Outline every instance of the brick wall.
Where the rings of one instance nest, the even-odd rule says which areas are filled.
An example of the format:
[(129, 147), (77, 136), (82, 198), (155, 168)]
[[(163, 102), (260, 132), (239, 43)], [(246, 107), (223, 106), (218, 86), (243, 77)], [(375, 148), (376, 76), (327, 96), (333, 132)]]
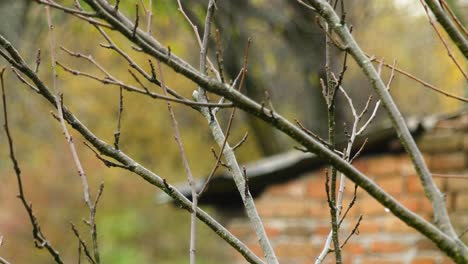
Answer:
[[(329, 214), (324, 187), (324, 167), (285, 184), (271, 186), (256, 200), (259, 213), (264, 221), (265, 227), (281, 263), (294, 264), (314, 263), (330, 230)], [(352, 264), (385, 264), (396, 263), (423, 264), (452, 263), (432, 243), (400, 221), (362, 190), (358, 189), (357, 202), (350, 212), (342, 227), (341, 242), (352, 229), (359, 215), (364, 215), (359, 230), (359, 234), (351, 238), (344, 248), (344, 262)], [(430, 221), (432, 217), (430, 204), (425, 197), (411, 162), (405, 153), (390, 153), (359, 158), (354, 165), (407, 207)], [(435, 129), (419, 138), (418, 143), (432, 172), (446, 174), (467, 175), (468, 135), (468, 114), (453, 120), (445, 120), (438, 123)], [(447, 196), (447, 205), (458, 233), (468, 226), (468, 179), (463, 179), (438, 177), (434, 180)], [(237, 217), (229, 221), (228, 228), (260, 256), (262, 252), (255, 235), (245, 217)], [(348, 181), (346, 186), (344, 206), (348, 204), (355, 185)], [(324, 263), (334, 263), (334, 257), (330, 254)], [(243, 263), (241, 256), (233, 256), (239, 263)], [(468, 233), (463, 241), (468, 242)]]

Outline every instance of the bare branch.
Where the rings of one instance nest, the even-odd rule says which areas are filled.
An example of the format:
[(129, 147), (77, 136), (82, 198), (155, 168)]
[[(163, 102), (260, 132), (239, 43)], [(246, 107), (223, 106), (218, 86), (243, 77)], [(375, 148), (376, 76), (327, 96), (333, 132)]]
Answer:
[[(63, 108), (64, 116), (69, 124), (85, 138), (91, 144), (103, 154), (114, 159), (122, 164), (122, 167), (140, 176), (149, 183), (159, 188), (165, 192), (176, 201), (185, 210), (191, 211), (191, 202), (180, 192), (174, 187), (170, 185), (162, 178), (158, 175), (152, 172), (138, 163), (123, 152), (115, 149), (112, 145), (108, 144), (97, 137), (72, 114), (67, 108)], [(0, 51), (0, 55), (7, 59), (9, 63), (16, 67), (32, 81), (38, 88), (42, 96), (53, 105), (56, 106), (56, 99), (49, 89), (28, 66), (14, 47), (0, 34), (0, 45), (9, 53), (11, 57)], [(251, 263), (261, 264), (264, 262), (254, 254), (249, 248), (203, 210), (197, 207), (197, 217), (234, 248), (243, 255), (245, 259)]]
[(37, 74), (39, 70), (39, 68), (41, 61), (41, 51), (39, 48), (36, 55), (36, 65), (34, 71)]
[(468, 31), (452, 10), (448, 4), (446, 0), (439, 0), (442, 5), (443, 9), (447, 11), (452, 19), (456, 24), (458, 28), (465, 36), (465, 37), (468, 36)]
[(117, 149), (119, 149), (119, 144), (121, 132), (121, 120), (123, 109), (124, 109), (123, 104), (123, 91), (122, 87), (120, 87), (119, 92), (119, 107), (117, 124), (117, 128), (115, 132), (114, 133), (114, 147)]
[(105, 73), (106, 77), (102, 78), (85, 72), (74, 70), (57, 61), (57, 65), (66, 71), (74, 75), (79, 76), (83, 76), (100, 82), (104, 84), (108, 84), (117, 86), (126, 90), (130, 92), (135, 92), (146, 95), (154, 99), (160, 99), (173, 102), (182, 104), (193, 107), (202, 106), (208, 107), (212, 107), (229, 108), (235, 106), (231, 103), (224, 103), (220, 104), (216, 103), (209, 103), (197, 102), (189, 100), (183, 97), (180, 97), (184, 99), (175, 98), (163, 95), (157, 93), (151, 92), (145, 87), (141, 89), (124, 83), (107, 73), (107, 71), (103, 68), (102, 68)]
[(1, 257), (0, 258), (0, 264), (10, 264), (8, 261)]
[[(457, 239), (456, 234), (451, 224), (445, 204), (444, 196), (437, 187), (432, 179), (431, 175), (417, 146), (407, 127), (403, 118), (395, 103), (390, 95), (386, 86), (381, 79), (367, 57), (358, 45), (349, 31), (346, 25), (340, 24), (340, 19), (329, 4), (323, 0), (311, 0), (311, 5), (317, 9), (322, 17), (324, 17), (340, 38), (347, 46), (347, 50), (353, 57), (371, 82), (372, 86), (382, 101), (389, 115), (393, 125), (398, 134), (403, 145), (410, 156), (424, 186), (425, 192), (433, 207), (436, 225), (446, 234), (453, 239)], [(467, 247), (456, 247), (460, 250), (468, 251)]]
[(455, 44), (456, 44), (458, 48), (464, 56), (466, 58), (468, 58), (468, 40), (464, 34), (458, 30), (456, 26), (450, 18), (444, 11), (440, 4), (440, 0), (424, 0), (425, 2), (437, 19), (437, 20), (447, 33)]
[(13, 72), (19, 80), (30, 88), (37, 93), (39, 93), (40, 92), (38, 88), (31, 84), (23, 77), (22, 78), (21, 74), (13, 67), (11, 68)]
[(232, 147), (233, 150), (235, 150), (241, 146), (242, 146), (243, 143), (247, 140), (248, 136), (248, 132), (246, 132), (243, 137), (237, 144)]
[(100, 258), (98, 248), (97, 235), (95, 219), (96, 209), (91, 201), (91, 196), (87, 177), (80, 160), (72, 137), (67, 128), (64, 117), (62, 105), (63, 99), (62, 95), (57, 84), (56, 58), (55, 57), (55, 41), (54, 28), (51, 17), (49, 7), (45, 5), (47, 19), (49, 28), (50, 47), (51, 61), (53, 77), (53, 85), (55, 92), (55, 99), (60, 123), (64, 134), (67, 141), (76, 167), (83, 186), (83, 190), (84, 200), (89, 210), (90, 214), (89, 226), (91, 230), (94, 258), (93, 264), (94, 263), (100, 264)]
[(32, 208), (32, 204), (28, 201), (24, 193), (20, 167), (15, 155), (14, 148), (13, 140), (9, 129), (8, 116), (7, 106), (6, 101), (6, 94), (5, 90), (4, 77), (5, 68), (0, 69), (0, 81), (2, 93), (3, 114), (4, 118), (4, 129), (6, 134), (9, 150), (9, 155), (16, 175), (18, 187), (18, 193), (17, 197), (21, 200), (23, 206), (26, 210), (30, 221), (32, 226), (33, 236), (36, 247), (41, 249), (46, 248), (49, 253), (53, 258), (56, 263), (62, 264), (63, 262), (58, 252), (47, 239), (43, 233), (42, 233), (40, 225), (37, 218), (34, 213)]
[(408, 72), (396, 67), (394, 67), (391, 65), (383, 62), (383, 60), (379, 60), (372, 56), (366, 54), (366, 55), (370, 60), (372, 62), (376, 62), (380, 64), (378, 65), (383, 65), (391, 69), (393, 69), (397, 72), (419, 83), (425, 87), (430, 89), (445, 96), (465, 102), (468, 102), (468, 98), (463, 97), (451, 94), (431, 84), (424, 81), (409, 73)]
[[(174, 136), (178, 146), (182, 159), (183, 164), (192, 193), (192, 207), (191, 218), (190, 241), (190, 264), (195, 264), (196, 238), (196, 212), (198, 200), (194, 178), (191, 171), (185, 152), (179, 130), (178, 123), (169, 101), (167, 101), (167, 105), (171, 120), (174, 131)], [(158, 68), (162, 86), (163, 87), (164, 95), (167, 96), (167, 91), (165, 85), (162, 69), (159, 61), (157, 61)]]
[[(447, 43), (437, 28), (433, 20), (428, 11), (428, 7), (424, 1), (425, 0), (420, 0), (420, 1), (423, 6), (427, 16), (430, 24), (443, 44), (448, 53), (448, 55), (452, 60), (464, 77), (466, 81), (467, 79), (468, 81), (468, 75), (465, 71), (464, 69), (456, 59), (453, 54)], [(468, 58), (467, 54), (465, 54), (465, 58)]]
[(61, 5), (56, 3), (55, 1), (49, 0), (34, 0), (37, 2), (40, 4), (41, 4), (52, 7), (56, 9), (58, 9), (70, 14), (76, 15), (80, 15), (86, 17), (97, 17), (97, 14), (95, 13), (83, 11), (79, 9), (75, 9), (67, 7)]
[(85, 255), (88, 259), (91, 264), (97, 264), (96, 262), (91, 255), (91, 254), (85, 242), (81, 237), (78, 231), (73, 223), (70, 223), (71, 227), (72, 230), (74, 234), (77, 238), (83, 249), (85, 253)]
[(362, 219), (362, 215), (360, 215), (355, 226), (351, 232), (346, 238), (343, 243), (340, 247), (341, 248), (343, 248), (351, 237), (355, 234), (358, 234), (358, 228)]

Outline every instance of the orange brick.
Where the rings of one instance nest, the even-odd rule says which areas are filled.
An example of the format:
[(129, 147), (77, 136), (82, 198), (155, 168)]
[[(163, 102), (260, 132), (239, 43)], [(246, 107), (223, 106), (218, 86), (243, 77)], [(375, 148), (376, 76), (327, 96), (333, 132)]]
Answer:
[(365, 216), (379, 215), (386, 214), (386, 213), (383, 206), (377, 201), (373, 198), (368, 196), (366, 198), (357, 200), (357, 205), (359, 209), (359, 213)]
[[(357, 203), (357, 199), (353, 206), (348, 212), (346, 217), (349, 219), (350, 218), (354, 218), (359, 215), (358, 209), (356, 203)], [(342, 214), (347, 210), (349, 206), (352, 199), (351, 197), (345, 197), (342, 202)]]
[(367, 257), (362, 259), (361, 264), (399, 264), (404, 263), (404, 260), (402, 259), (398, 260), (394, 258), (389, 257), (385, 259), (384, 257)]
[(281, 232), (282, 235), (290, 237), (302, 237), (307, 238), (314, 234), (314, 232), (312, 228), (310, 226), (298, 225), (296, 225), (290, 224), (284, 228)]
[(363, 245), (359, 243), (353, 242), (347, 242), (343, 249), (344, 252), (353, 254), (355, 255), (359, 255), (364, 253), (365, 251), (365, 249)]
[(416, 174), (416, 171), (412, 162), (408, 155), (402, 155), (404, 156), (400, 156), (399, 163), (398, 162), (400, 176), (401, 175), (405, 176), (409, 175)]
[(254, 232), (254, 231), (247, 222), (243, 224), (233, 224), (230, 226), (229, 227), (229, 231), (235, 236), (242, 240), (245, 239), (255, 233)]
[(310, 205), (309, 202), (303, 199), (260, 199), (257, 203), (257, 209), (260, 215), (264, 217), (295, 217), (308, 216), (310, 209), (309, 210)]
[(384, 232), (393, 233), (406, 233), (415, 232), (414, 229), (403, 222), (399, 219), (393, 216), (388, 217), (381, 221), (382, 229)]
[(396, 174), (398, 171), (399, 165), (398, 167), (399, 159), (399, 158), (392, 155), (381, 155), (381, 156), (369, 160), (369, 169), (368, 173), (372, 175), (382, 176)]
[(381, 225), (376, 221), (369, 220), (364, 218), (361, 222), (359, 228), (359, 233), (362, 234), (376, 233), (380, 232), (381, 228)]
[[(346, 179), (345, 182), (345, 186), (344, 197), (352, 197), (354, 193), (354, 191), (355, 183), (348, 179)], [(358, 186), (357, 193), (359, 193), (359, 188)], [(361, 190), (362, 192), (362, 189)]]
[(449, 179), (445, 179), (447, 182), (447, 192), (458, 192), (456, 191), (464, 192), (465, 192), (465, 194), (468, 189), (468, 181), (467, 179), (455, 178), (451, 178)]
[(401, 252), (407, 250), (408, 246), (397, 242), (385, 242), (379, 241), (371, 244), (370, 248), (370, 252), (373, 253), (394, 253)]
[(369, 161), (369, 159), (367, 158), (360, 158), (353, 162), (353, 166), (357, 169), (364, 174), (368, 174), (369, 170), (369, 165), (368, 167)]
[(446, 199), (446, 206), (450, 213), (456, 210), (458, 193), (456, 192), (450, 192), (452, 193), (447, 193), (446, 196), (445, 201)]
[(258, 243), (246, 243), (246, 245), (252, 252), (253, 253), (258, 256), (262, 256), (264, 255), (263, 251), (261, 247)]
[(397, 195), (401, 194), (403, 190), (403, 177), (399, 176), (400, 175), (396, 175), (390, 178), (379, 179), (377, 180), (377, 184), (382, 187), (385, 191), (394, 196)]
[(314, 234), (325, 237), (326, 236), (330, 233), (331, 228), (331, 224), (327, 224), (329, 225), (321, 225), (317, 227), (316, 228), (314, 232)]
[(412, 259), (410, 263), (413, 264), (435, 264), (437, 263), (436, 259), (429, 257), (414, 257), (416, 258)]
[(306, 242), (291, 242), (285, 243), (287, 242), (283, 243), (280, 243), (275, 246), (275, 251), (278, 257), (311, 257), (309, 258), (315, 257), (316, 254), (319, 253), (319, 248), (310, 243)]
[(303, 197), (305, 194), (306, 187), (305, 183), (297, 181), (295, 181), (285, 184), (280, 184), (274, 185), (270, 187), (266, 190), (265, 195), (281, 196), (298, 197)]
[(434, 245), (434, 243), (428, 239), (422, 239), (418, 241), (417, 240), (416, 245), (417, 249), (423, 251), (435, 251), (439, 249)]
[(322, 176), (314, 177), (311, 181), (307, 183), (306, 192), (307, 192), (307, 196), (313, 198), (325, 198), (326, 200), (325, 181), (325, 177), (324, 175)]
[(405, 196), (399, 199), (400, 204), (401, 203), (410, 210), (414, 212), (428, 212), (431, 210), (431, 206), (428, 200), (424, 196), (420, 196), (416, 195), (418, 196)]
[[(336, 264), (336, 259), (332, 252), (322, 263), (325, 264)], [(352, 259), (344, 255), (342, 255), (342, 263), (345, 264), (351, 264), (353, 263)], [(315, 263), (315, 261), (311, 261), (310, 264)]]
[(271, 238), (278, 236), (280, 234), (280, 230), (279, 228), (268, 225), (265, 225), (265, 231), (268, 237)]
[(308, 211), (308, 215), (315, 218), (325, 218), (329, 216), (330, 214), (330, 210), (327, 203), (326, 198), (322, 198), (324, 199), (317, 200), (312, 203), (310, 203), (310, 206)]
[(464, 192), (466, 193), (461, 193), (457, 194), (456, 199), (456, 209), (454, 209), (458, 211), (461, 210), (468, 210), (468, 193)]
[(416, 193), (414, 192), (420, 193), (424, 191), (420, 180), (418, 175), (414, 174), (407, 176), (406, 181), (407, 181), (406, 188), (407, 186), (407, 191), (411, 193)]
[(464, 152), (455, 152), (457, 153), (453, 153), (436, 155), (431, 156), (430, 169), (434, 172), (449, 172), (458, 171), (462, 170), (466, 168), (465, 156)]
[(449, 180), (448, 178), (438, 177), (433, 177), (433, 180), (439, 189), (443, 192), (448, 192), (449, 190)]

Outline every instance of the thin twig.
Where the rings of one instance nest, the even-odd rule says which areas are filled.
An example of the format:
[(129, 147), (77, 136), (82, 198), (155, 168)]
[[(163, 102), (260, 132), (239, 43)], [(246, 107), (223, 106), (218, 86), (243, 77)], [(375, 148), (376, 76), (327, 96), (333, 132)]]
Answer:
[(11, 67), (11, 69), (13, 72), (22, 83), (23, 83), (37, 93), (40, 93), (39, 89), (33, 85), (28, 82), (25, 78), (21, 76), (19, 72), (13, 67)]
[(364, 216), (360, 215), (355, 226), (351, 232), (346, 238), (343, 243), (340, 247), (341, 248), (343, 248), (351, 237), (353, 236), (351, 235), (357, 234), (359, 233), (358, 229), (360, 224), (363, 217)]
[(41, 51), (39, 48), (36, 55), (35, 67), (34, 72), (37, 74), (39, 70), (39, 68), (41, 61)]
[(138, 28), (139, 22), (139, 6), (137, 2), (135, 5), (135, 12), (136, 14), (134, 26), (132, 33), (132, 37), (135, 38), (136, 32)]
[(219, 29), (217, 29), (215, 33), (216, 46), (217, 48), (216, 54), (218, 69), (221, 83), (225, 83), (224, 75), (223, 55), (223, 51), (221, 43), (221, 39)]
[(54, 27), (52, 23), (49, 8), (48, 6), (45, 6), (47, 19), (49, 27), (50, 41), (49, 40), (52, 69), (53, 75), (53, 87), (55, 92), (56, 106), (58, 110), (58, 118), (59, 116), (61, 126), (73, 157), (74, 162), (78, 170), (78, 173), (82, 181), (84, 195), (84, 199), (89, 208), (93, 207), (92, 206), (90, 198), (89, 188), (87, 178), (80, 161), (72, 138), (66, 126), (63, 114), (61, 94), (57, 84), (57, 73), (56, 69), (55, 48), (55, 44)]
[(34, 0), (37, 2), (46, 6), (50, 6), (50, 7), (64, 11), (66, 13), (72, 14), (75, 15), (80, 15), (86, 17), (97, 17), (97, 13), (87, 12), (79, 9), (75, 9), (63, 6), (63, 5), (58, 4), (54, 1), (50, 0)]
[(123, 104), (123, 89), (124, 88), (120, 87), (119, 92), (119, 107), (117, 124), (117, 128), (115, 132), (114, 133), (114, 147), (117, 149), (119, 149), (119, 144), (121, 132), (121, 120), (123, 109), (124, 109)]
[(83, 144), (89, 148), (95, 155), (100, 161), (102, 161), (105, 166), (109, 168), (111, 167), (115, 167), (119, 168), (128, 169), (128, 167), (105, 159), (96, 151), (86, 142), (83, 142)]
[[(257, 210), (256, 211), (255, 203), (250, 193), (246, 188), (244, 175), (241, 170), (234, 152), (227, 142), (227, 140), (222, 129), (213, 112), (208, 108), (202, 108), (200, 111), (207, 121), (213, 136), (220, 148), (223, 149), (220, 156), (224, 154), (227, 163), (230, 168), (234, 181), (242, 199), (248, 217), (255, 231), (262, 249), (269, 264), (275, 264), (279, 263), (272, 246), (269, 240), (264, 227)], [(242, 89), (243, 84), (247, 71), (246, 67), (248, 63), (248, 55), (250, 39), (249, 39), (244, 58), (244, 66), (242, 70), (241, 79), (238, 91)], [(202, 91), (200, 86), (198, 90), (193, 92), (193, 97), (196, 101), (203, 102), (207, 102), (207, 98), (204, 91)], [(199, 69), (201, 74), (205, 74), (205, 70), (204, 63), (200, 63), (201, 68)], [(208, 6), (208, 12), (215, 10), (209, 7), (214, 4), (214, 0), (210, 0)], [(178, 1), (181, 12), (185, 15), (182, 10), (180, 3), (180, 0)], [(195, 33), (199, 39), (198, 33), (195, 26)], [(234, 107), (231, 117), (235, 114), (235, 109)], [(209, 22), (205, 21), (205, 25), (210, 26)], [(205, 28), (205, 32), (209, 32), (209, 28)], [(200, 42), (200, 47), (204, 47), (204, 44)], [(206, 59), (206, 57), (201, 56), (202, 61)], [(217, 76), (219, 81), (220, 76)]]
[(314, 133), (310, 130), (305, 127), (299, 120), (296, 119), (294, 120), (296, 123), (304, 132), (313, 137), (320, 142), (326, 146), (331, 147), (331, 144), (324, 139), (323, 139), (319, 136)]
[(440, 39), (448, 53), (448, 55), (462, 74), (464, 76), (465, 80), (468, 80), (468, 75), (465, 71), (463, 67), (462, 67), (454, 56), (451, 50), (446, 41), (436, 26), (433, 19), (429, 13), (427, 4), (422, 0), (420, 0), (420, 1), (423, 6), (430, 24), (434, 30), (437, 34), (438, 38)]
[(458, 236), (460, 239), (467, 233), (468, 233), (468, 227), (466, 227)]
[[(388, 208), (401, 219), (433, 241), (448, 254), (455, 259), (461, 260), (459, 252), (464, 249), (451, 239), (443, 235), (441, 231), (423, 219), (415, 217), (408, 209), (400, 205), (387, 193), (382, 190), (366, 177), (328, 149), (320, 145), (280, 115), (276, 115), (276, 120), (260, 111), (260, 105), (253, 102), (235, 91), (227, 89), (228, 87), (196, 71), (183, 60), (174, 55), (170, 63), (164, 61), (167, 65), (206, 89), (219, 95), (228, 97), (235, 101), (238, 106), (247, 111), (254, 114), (299, 141), (308, 148), (326, 157), (342, 171), (346, 173), (350, 178), (361, 186), (382, 204)], [(381, 79), (376, 74), (375, 69), (371, 66), (358, 45), (346, 27), (340, 24), (340, 19), (324, 0), (311, 0), (312, 5), (326, 18), (340, 37), (346, 44), (351, 54), (369, 78), (373, 80), (372, 85), (381, 97), (392, 118), (393, 123), (404, 142), (408, 144), (407, 148), (416, 164), (421, 170), (427, 192), (433, 195), (429, 197), (436, 204), (435, 209), (440, 209), (441, 205), (445, 203), (427, 176), (427, 169), (424, 163), (418, 155), (419, 153), (408, 131), (402, 123), (401, 116), (392, 99), (385, 92), (386, 88)], [(100, 11), (103, 19), (113, 24), (117, 30), (129, 38), (128, 31), (131, 28), (123, 15), (119, 14), (121, 18), (109, 13), (112, 8), (106, 1), (98, 0), (94, 1), (84, 0), (94, 9)], [(138, 33), (139, 39), (134, 41), (145, 40), (138, 43), (146, 53), (162, 60), (167, 59), (167, 55), (157, 41), (152, 41), (146, 34)], [(446, 211), (443, 207), (440, 213), (436, 213), (436, 223), (443, 231), (451, 234), (451, 228), (446, 216)], [(437, 234), (438, 241), (436, 241), (434, 234)], [(2, 47), (5, 43), (1, 37)]]
[(247, 139), (248, 137), (248, 132), (246, 132), (243, 137), (237, 144), (232, 147), (233, 151), (234, 150), (238, 149)]
[[(425, 87), (448, 97), (459, 100), (464, 102), (468, 102), (468, 98), (467, 98), (460, 96), (455, 95), (447, 92), (429, 83), (424, 81), (421, 79), (409, 73), (408, 72), (396, 67), (393, 67), (394, 70), (399, 73), (419, 83)], [(392, 65), (391, 64), (383, 63), (383, 60), (380, 60), (372, 56), (368, 55), (367, 55), (369, 58), (371, 62), (376, 62), (385, 66), (391, 69)]]
[[(224, 151), (225, 148), (230, 134), (233, 121), (236, 111), (237, 108), (233, 108), (231, 112), (226, 130), (224, 133), (225, 136), (224, 141), (221, 147), (219, 156), (218, 157), (215, 164), (203, 186), (199, 192), (198, 195), (200, 195), (205, 191), (209, 184), (213, 176), (216, 172), (219, 167)], [(246, 54), (245, 56), (243, 69), (239, 86), (239, 91), (242, 88), (247, 70), (246, 71), (248, 60), (248, 52), (250, 44), (250, 38), (249, 40), (246, 49)], [(201, 65), (202, 68), (205, 65)]]
[(7, 106), (6, 101), (6, 95), (4, 81), (4, 74), (5, 68), (0, 69), (0, 79), (2, 94), (3, 111), (4, 121), (4, 129), (6, 134), (9, 150), (9, 155), (16, 175), (18, 187), (18, 193), (17, 197), (21, 200), (22, 203), (27, 212), (29, 219), (31, 223), (32, 227), (34, 242), (37, 248), (46, 248), (53, 258), (56, 263), (62, 264), (63, 262), (58, 252), (47, 239), (43, 233), (42, 233), (40, 225), (34, 213), (32, 208), (32, 204), (28, 201), (24, 193), (22, 180), (21, 175), (21, 170), (18, 162), (15, 156), (13, 140), (9, 129), (8, 116)]
[(349, 163), (353, 163), (354, 160), (358, 157), (359, 157), (360, 154), (363, 150), (368, 141), (368, 137), (367, 139), (366, 137), (364, 141), (358, 150), (354, 155), (349, 161)]
[[(187, 176), (188, 182), (191, 188), (192, 196), (192, 209), (191, 218), (190, 241), (190, 263), (195, 264), (196, 238), (196, 212), (198, 200), (194, 178), (191, 171), (185, 152), (179, 130), (178, 123), (176, 119), (175, 115), (170, 102), (167, 100), (167, 105), (171, 120), (174, 131), (174, 136), (178, 146), (181, 155), (184, 168)], [(165, 96), (167, 96), (167, 91), (165, 85), (162, 69), (162, 67), (159, 60), (157, 63), (160, 78), (164, 93)]]
[(357, 193), (358, 185), (355, 184), (353, 194), (353, 196), (350, 202), (347, 207), (347, 208), (343, 214), (338, 225), (341, 226), (342, 222), (345, 220), (348, 213), (352, 208), (357, 200)]
[(111, 75), (107, 75), (105, 70), (106, 77), (102, 78), (85, 72), (74, 70), (66, 66), (62, 63), (57, 61), (57, 65), (66, 71), (74, 75), (86, 77), (100, 82), (104, 84), (108, 84), (120, 87), (130, 92), (135, 92), (146, 95), (154, 99), (160, 99), (173, 102), (182, 104), (193, 107), (194, 106), (216, 107), (223, 108), (230, 108), (234, 106), (232, 103), (224, 103), (220, 104), (216, 103), (198, 102), (193, 101), (186, 99), (180, 99), (167, 96), (152, 92), (147, 89), (140, 89), (131, 85), (128, 85), (122, 82)]
[[(198, 28), (191, 20), (185, 12), (183, 8), (182, 4), (180, 0), (177, 0), (179, 13), (180, 12), (191, 27), (193, 31), (200, 49), (202, 49), (203, 45), (203, 43), (199, 33)], [(218, 72), (209, 58), (206, 58), (206, 60), (209, 65), (212, 72), (214, 72), (218, 79), (220, 79), (220, 77), (219, 72)], [(210, 5), (211, 0), (210, 0), (208, 10), (210, 10)], [(213, 2), (213, 6), (214, 8), (214, 4)]]
[[(90, 130), (67, 108), (63, 108), (65, 112), (64, 117), (68, 123), (73, 124), (72, 127), (105, 156), (112, 158), (124, 165), (125, 169), (137, 175), (150, 184), (160, 189), (174, 199), (184, 210), (191, 211), (191, 202), (176, 188), (168, 184), (165, 179), (140, 164), (122, 151), (115, 150), (113, 146), (107, 143), (98, 137)], [(34, 72), (25, 61), (15, 47), (6, 39), (0, 33), (0, 44), (6, 52), (0, 49), (0, 56), (4, 57), (11, 65), (15, 67), (24, 74), (39, 88), (41, 97), (53, 105), (56, 105), (55, 97), (49, 88)], [(250, 250), (247, 246), (201, 208), (197, 208), (197, 217), (219, 236), (224, 240), (243, 256), (249, 263), (263, 264), (264, 262)]]
[(465, 36), (468, 36), (468, 31), (452, 10), (448, 4), (446, 0), (439, 0), (439, 1), (442, 5), (443, 8), (449, 12), (449, 14), (453, 20), (456, 24), (458, 28), (462, 31)]
[(91, 196), (87, 177), (80, 160), (72, 137), (67, 128), (64, 117), (62, 105), (63, 100), (62, 95), (57, 84), (56, 57), (55, 59), (55, 43), (54, 26), (52, 21), (49, 8), (46, 4), (45, 8), (49, 28), (50, 50), (51, 61), (53, 76), (53, 85), (55, 93), (55, 97), (59, 120), (64, 134), (69, 146), (76, 167), (83, 186), (83, 196), (90, 213), (90, 218), (89, 223), (91, 231), (94, 257), (95, 257), (94, 261), (98, 264), (100, 263), (100, 258), (98, 249), (97, 230), (95, 220), (96, 209), (91, 201)]
[(83, 249), (86, 257), (88, 258), (89, 262), (93, 264), (97, 264), (95, 260), (93, 258), (85, 242), (81, 237), (78, 230), (77, 229), (73, 223), (70, 223), (71, 227), (72, 230), (74, 234), (77, 238)]

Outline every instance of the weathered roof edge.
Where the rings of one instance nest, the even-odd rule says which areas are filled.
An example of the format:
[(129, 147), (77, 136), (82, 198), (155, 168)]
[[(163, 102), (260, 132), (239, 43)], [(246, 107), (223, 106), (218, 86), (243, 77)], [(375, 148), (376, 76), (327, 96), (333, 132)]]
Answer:
[[(284, 182), (297, 178), (326, 164), (326, 162), (313, 153), (306, 153), (296, 150), (292, 150), (287, 152), (261, 159), (244, 165), (247, 172), (249, 184), (249, 189), (254, 197), (260, 195), (267, 186)], [(229, 207), (240, 206), (242, 205), (239, 193), (230, 174), (226, 170), (213, 177), (207, 189), (199, 201), (199, 204), (208, 204), (218, 206)], [(402, 147), (395, 147), (394, 141), (398, 138), (390, 122), (386, 122), (368, 133), (360, 137), (354, 145), (356, 149), (360, 147), (365, 138), (369, 140), (361, 156), (376, 153), (395, 152), (402, 151)], [(424, 132), (432, 130), (439, 121), (451, 119), (468, 113), (468, 109), (464, 109), (455, 113), (434, 115), (423, 117), (415, 117), (407, 118), (406, 121), (410, 131), (413, 135), (417, 136)], [(191, 190), (189, 185), (185, 183), (178, 186), (177, 189), (183, 193), (187, 198), (191, 199)], [(158, 193), (157, 198), (158, 203), (172, 202), (172, 199), (164, 193)], [(196, 187), (197, 191), (201, 190), (206, 178), (196, 182)], [(341, 149), (347, 142), (343, 141), (337, 145), (337, 149)]]

